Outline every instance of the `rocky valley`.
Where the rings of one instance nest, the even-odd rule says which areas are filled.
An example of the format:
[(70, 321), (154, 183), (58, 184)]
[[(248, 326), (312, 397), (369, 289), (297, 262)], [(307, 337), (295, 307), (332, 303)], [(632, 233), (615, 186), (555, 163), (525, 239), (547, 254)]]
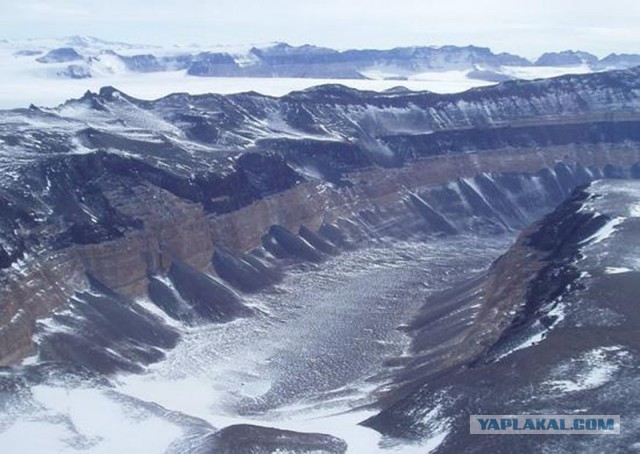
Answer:
[[(139, 100), (109, 86), (53, 108), (37, 107), (0, 111), (0, 405), (0, 443), (38, 452), (27, 435), (35, 426), (63, 451), (212, 452), (371, 452), (378, 451), (514, 452), (513, 437), (470, 437), (468, 414), (551, 413), (621, 414), (630, 424), (635, 401), (633, 369), (637, 366), (636, 312), (633, 306), (638, 261), (634, 254), (640, 171), (640, 72), (638, 68), (533, 81), (512, 81), (449, 95), (394, 89), (376, 93), (328, 84), (275, 98), (251, 92), (233, 95), (174, 94), (153, 101)], [(521, 449), (551, 449), (558, 453), (587, 449), (586, 438), (528, 437), (517, 440)], [(146, 437), (109, 428), (133, 408), (132, 426)], [(614, 442), (620, 451), (636, 449), (632, 427)], [(83, 419), (83, 402), (105, 410), (104, 420)]]

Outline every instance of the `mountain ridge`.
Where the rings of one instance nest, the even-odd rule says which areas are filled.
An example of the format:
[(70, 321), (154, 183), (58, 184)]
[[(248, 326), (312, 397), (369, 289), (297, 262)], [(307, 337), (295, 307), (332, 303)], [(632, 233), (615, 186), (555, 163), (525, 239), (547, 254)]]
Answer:
[(472, 72), (471, 77), (494, 82), (497, 73), (504, 79), (524, 77), (524, 73), (508, 69), (534, 67), (579, 68), (583, 71), (596, 71), (628, 68), (640, 63), (640, 56), (633, 54), (611, 54), (601, 59), (587, 52), (570, 50), (545, 53), (533, 61), (509, 52), (494, 53), (489, 47), (444, 45), (440, 46), (409, 46), (386, 49), (357, 49), (339, 50), (307, 44), (295, 46), (280, 42), (267, 45), (230, 48), (223, 47), (205, 48), (192, 47), (163, 49), (152, 46), (132, 45), (124, 43), (104, 41), (91, 37), (76, 36), (57, 40), (29, 40), (13, 43), (6, 41), (5, 46), (14, 47), (17, 58), (25, 59), (40, 55), (37, 59), (41, 64), (64, 63), (62, 59), (42, 57), (41, 53), (74, 53), (75, 60), (82, 56), (81, 71), (76, 66), (60, 67), (59, 77), (96, 77), (105, 72), (127, 71), (144, 73), (183, 70), (189, 75), (204, 77), (283, 77), (357, 79), (402, 79), (419, 76), (420, 72), (466, 70)]
[[(579, 183), (602, 177), (630, 177), (637, 176), (640, 111), (640, 78), (638, 69), (529, 82), (514, 82), (453, 95), (362, 92), (333, 85), (307, 90), (276, 98), (253, 94), (196, 96), (176, 94), (153, 101), (140, 101), (109, 87), (51, 109), (37, 108), (1, 111), (0, 144), (0, 205), (9, 215), (3, 218), (2, 275), (8, 280), (6, 302), (3, 356), (14, 359), (30, 349), (30, 317), (15, 318), (25, 303), (32, 317), (37, 318), (72, 297), (75, 282), (85, 282), (87, 273), (107, 287), (129, 297), (146, 295), (149, 276), (167, 273), (176, 259), (203, 273), (211, 273), (211, 259), (217, 247), (244, 254), (258, 247), (277, 257), (318, 257), (319, 253), (296, 233), (304, 226), (307, 238), (326, 249), (332, 249), (313, 235), (320, 231), (332, 238), (367, 237), (372, 230), (410, 236), (424, 229), (435, 233), (477, 229), (491, 231), (517, 228), (542, 210), (550, 208)], [(35, 295), (41, 290), (17, 290), (27, 275), (42, 269), (65, 285), (47, 293), (59, 295), (43, 303)], [(543, 200), (515, 209), (510, 201), (526, 197), (531, 190)], [(506, 210), (502, 215), (482, 201), (482, 196)], [(451, 190), (463, 196), (456, 204), (450, 204)], [(517, 174), (518, 185), (512, 187), (508, 175)], [(484, 187), (487, 195), (479, 196), (473, 187)], [(412, 228), (405, 232), (396, 223), (401, 221)], [(472, 184), (458, 181), (462, 178), (481, 180)], [(429, 184), (441, 189), (432, 194)], [(36, 281), (47, 286), (51, 279)], [(272, 226), (283, 226), (290, 234)]]

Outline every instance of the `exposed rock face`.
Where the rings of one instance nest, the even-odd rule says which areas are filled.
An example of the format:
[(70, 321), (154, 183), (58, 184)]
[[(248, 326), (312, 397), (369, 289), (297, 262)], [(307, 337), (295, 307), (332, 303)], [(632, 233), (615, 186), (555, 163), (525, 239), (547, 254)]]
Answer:
[(537, 59), (535, 64), (539, 66), (577, 66), (585, 64), (588, 65), (596, 65), (599, 61), (598, 57), (590, 53), (577, 51), (565, 51), (561, 52), (552, 52), (546, 53)]
[[(157, 361), (164, 356), (162, 349), (175, 347), (178, 336), (177, 332), (158, 322), (153, 315), (93, 281), (91, 291), (77, 293), (72, 299), (67, 310), (55, 314), (42, 328), (38, 348), (39, 356), (42, 361), (59, 361), (80, 365), (99, 373), (111, 373), (117, 370), (140, 372), (144, 365)], [(67, 329), (54, 329), (61, 326)]]
[(170, 317), (176, 320), (181, 320), (189, 324), (195, 317), (195, 310), (190, 306), (181, 298), (179, 293), (173, 285), (156, 277), (149, 278), (148, 295), (152, 302), (166, 313)]
[(249, 292), (261, 289), (275, 282), (277, 278), (269, 269), (267, 265), (262, 263), (257, 257), (246, 256), (248, 255), (238, 257), (218, 246), (214, 252), (213, 261), (214, 268), (217, 274), (223, 279), (241, 290)]
[[(422, 79), (426, 73), (456, 71), (468, 78), (494, 83), (515, 79), (524, 67), (537, 67), (553, 68), (566, 73), (579, 66), (581, 71), (596, 71), (631, 68), (640, 65), (640, 56), (636, 54), (613, 54), (601, 59), (584, 51), (547, 52), (534, 61), (509, 53), (497, 53), (485, 47), (471, 46), (418, 46), (387, 49), (352, 49), (343, 51), (311, 45), (294, 46), (284, 43), (278, 43), (244, 49), (214, 48), (203, 51), (175, 48), (167, 48), (103, 41), (93, 38), (74, 37), (57, 40), (0, 43), (8, 48), (11, 54), (25, 60), (34, 60), (41, 63), (77, 62), (56, 74), (61, 77), (74, 78), (101, 77), (106, 73), (129, 72), (144, 73), (174, 71), (185, 71), (189, 76), (208, 77), (232, 77), (344, 79), (368, 79), (404, 81), (413, 78)], [(538, 73), (545, 78), (546, 69)], [(535, 75), (536, 69), (532, 68), (530, 72)]]
[(408, 92), (368, 93), (331, 85), (276, 99), (255, 94), (187, 96), (178, 94), (152, 102), (135, 100), (110, 87), (50, 110), (31, 109), (2, 112), (0, 208), (7, 214), (0, 221), (3, 237), (0, 252), (3, 282), (0, 319), (0, 363), (11, 363), (30, 352), (34, 320), (66, 304), (75, 293), (89, 289), (88, 274), (125, 300), (147, 295), (173, 318), (225, 321), (248, 313), (235, 294), (268, 285), (278, 278), (277, 259), (315, 261), (361, 241), (386, 236), (405, 238), (409, 236), (501, 231), (521, 228), (562, 201), (574, 187), (600, 177), (630, 178), (640, 174), (637, 125), (640, 83), (638, 70), (524, 83), (512, 83), (450, 96)]
[(485, 65), (490, 67), (511, 66), (528, 66), (532, 63), (519, 56), (505, 53), (495, 54), (488, 49), (474, 46), (460, 47), (455, 46), (398, 48), (389, 50), (356, 50), (340, 51), (308, 45), (296, 47), (283, 43), (264, 48), (253, 48), (241, 61), (229, 53), (203, 53), (195, 56), (194, 60), (188, 69), (188, 74), (198, 76), (301, 77), (344, 79), (355, 79), (364, 78), (367, 70), (374, 68), (379, 69), (389, 68), (393, 71), (409, 74), (422, 71), (441, 70), (471, 69), (476, 65)]
[(212, 277), (203, 274), (180, 261), (176, 261), (172, 265), (168, 275), (176, 287), (182, 299), (192, 306), (198, 314), (208, 319), (219, 322), (228, 321), (239, 316), (249, 315), (250, 311), (243, 306), (238, 295), (230, 289)]
[(624, 67), (629, 67), (640, 66), (640, 55), (632, 54), (618, 54), (614, 53), (609, 55), (601, 60), (601, 65), (606, 68), (617, 67), (619, 68)]
[(83, 57), (74, 49), (70, 47), (54, 49), (50, 51), (42, 57), (37, 58), (37, 61), (41, 63), (60, 63), (78, 61), (83, 60)]
[(588, 440), (580, 437), (486, 437), (469, 435), (469, 414), (614, 414), (632, 422), (638, 399), (634, 367), (638, 363), (637, 306), (631, 292), (637, 291), (637, 255), (635, 247), (640, 238), (636, 207), (640, 193), (640, 182), (602, 180), (579, 189), (553, 212), (523, 232), (513, 247), (493, 265), (487, 274), (433, 297), (408, 328), (414, 336), (413, 358), (403, 360), (404, 366), (396, 376), (397, 387), (383, 397), (384, 411), (364, 423), (389, 435), (417, 439), (430, 438), (437, 434), (445, 440), (437, 452), (528, 452), (535, 451), (572, 452), (590, 449), (630, 450), (637, 437), (637, 429), (633, 426), (622, 436), (612, 441), (594, 437)]
[(87, 68), (81, 65), (74, 64), (67, 66), (67, 68), (63, 70), (58, 72), (59, 76), (65, 77), (73, 79), (83, 79), (90, 78), (91, 74)]
[(28, 57), (40, 55), (44, 52), (43, 51), (37, 50), (23, 49), (25, 50), (20, 50), (15, 52), (13, 55), (17, 57)]
[(346, 452), (347, 446), (344, 440), (328, 435), (313, 433), (304, 433), (243, 424), (229, 426), (208, 437), (202, 444), (193, 451), (199, 454), (213, 453), (220, 454), (269, 454), (277, 452), (284, 452), (298, 454), (314, 453), (323, 454), (341, 454)]

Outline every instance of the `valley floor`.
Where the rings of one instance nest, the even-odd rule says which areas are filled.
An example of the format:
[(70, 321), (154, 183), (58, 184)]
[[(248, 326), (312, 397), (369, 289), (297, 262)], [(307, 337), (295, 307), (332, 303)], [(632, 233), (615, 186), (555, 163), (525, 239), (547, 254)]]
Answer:
[[(380, 434), (357, 424), (376, 412), (362, 409), (372, 402), (374, 390), (385, 385), (385, 360), (405, 354), (410, 339), (396, 328), (408, 322), (429, 295), (484, 270), (511, 244), (512, 236), (494, 237), (462, 236), (425, 242), (386, 242), (343, 254), (320, 265), (295, 265), (281, 285), (246, 298), (259, 315), (223, 325), (211, 325), (195, 328), (180, 327), (184, 335), (178, 347), (167, 353), (167, 359), (150, 367), (142, 375), (119, 375), (110, 381), (100, 380), (91, 382), (54, 377), (22, 393), (0, 393), (0, 446), (13, 452), (32, 453), (47, 451), (107, 453), (116, 452), (158, 453), (191, 451), (211, 429), (245, 423), (302, 431), (327, 433), (345, 439), (352, 453), (379, 452)], [(390, 450), (425, 452), (437, 446), (447, 429), (420, 446), (402, 446), (388, 439), (382, 444)]]

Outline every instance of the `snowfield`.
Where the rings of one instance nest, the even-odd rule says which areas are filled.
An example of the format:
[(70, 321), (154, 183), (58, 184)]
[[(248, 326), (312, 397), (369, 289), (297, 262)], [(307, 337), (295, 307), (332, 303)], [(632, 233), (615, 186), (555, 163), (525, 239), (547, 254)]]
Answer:
[[(381, 91), (400, 86), (415, 91), (430, 91), (438, 93), (458, 93), (475, 87), (488, 86), (496, 83), (471, 77), (473, 72), (487, 70), (507, 78), (530, 79), (554, 77), (566, 74), (580, 74), (594, 71), (586, 65), (559, 67), (529, 66), (525, 67), (513, 66), (486, 68), (481, 65), (461, 69), (414, 71), (393, 66), (375, 66), (359, 71), (366, 79), (330, 79), (271, 77), (200, 77), (187, 75), (187, 70), (171, 70), (156, 72), (136, 72), (129, 70), (118, 56), (151, 55), (160, 56), (174, 56), (204, 52), (226, 52), (241, 66), (251, 64), (250, 46), (160, 47), (105, 42), (94, 38), (72, 37), (63, 39), (9, 41), (0, 41), (0, 109), (27, 107), (31, 104), (47, 107), (54, 107), (69, 99), (81, 97), (87, 90), (96, 91), (103, 86), (113, 86), (136, 98), (150, 100), (178, 92), (194, 94), (212, 93), (225, 94), (253, 91), (266, 95), (277, 96), (319, 85), (335, 83), (362, 90)], [(78, 50), (84, 59), (75, 61), (43, 63), (36, 61), (51, 50), (70, 47)], [(69, 65), (77, 66), (76, 70), (91, 77), (75, 79), (68, 76)]]
[[(464, 72), (433, 73), (428, 78), (423, 74), (424, 79), (407, 81), (385, 80), (346, 79), (271, 78), (205, 77), (188, 76), (185, 71), (160, 72), (156, 73), (120, 73), (85, 79), (69, 79), (49, 77), (35, 70), (31, 71), (26, 69), (23, 73), (14, 69), (0, 74), (0, 109), (7, 109), (27, 107), (31, 104), (48, 107), (53, 107), (73, 98), (79, 98), (88, 90), (96, 92), (103, 86), (113, 86), (135, 98), (148, 100), (161, 98), (172, 93), (183, 92), (194, 94), (214, 93), (229, 94), (253, 91), (272, 96), (282, 96), (290, 92), (325, 84), (340, 84), (361, 90), (381, 91), (400, 86), (416, 91), (431, 91), (439, 93), (452, 93), (461, 92), (475, 87), (491, 85), (490, 83), (466, 78)], [(4, 68), (11, 66), (0, 58), (0, 64)]]

